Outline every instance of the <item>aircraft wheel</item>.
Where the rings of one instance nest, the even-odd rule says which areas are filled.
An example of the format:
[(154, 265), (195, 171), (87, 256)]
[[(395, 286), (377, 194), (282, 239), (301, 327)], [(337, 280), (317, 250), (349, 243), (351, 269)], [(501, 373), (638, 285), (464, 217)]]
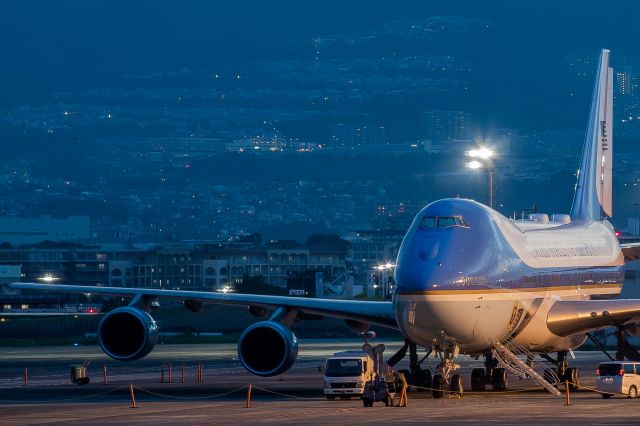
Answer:
[(419, 392), (423, 391), (422, 387), (424, 387), (425, 375), (425, 374), (424, 370), (417, 370), (408, 377), (406, 376), (404, 377), (408, 379), (409, 386), (416, 386), (415, 390)]
[(453, 394), (458, 394), (456, 395), (462, 396), (463, 391), (463, 387), (462, 378), (459, 374), (456, 374), (451, 377), (450, 391), (451, 390)]
[(442, 398), (444, 395), (443, 387), (444, 381), (443, 377), (438, 374), (433, 377), (432, 389), (433, 387), (432, 394), (433, 398)]
[(428, 370), (423, 370), (424, 372), (423, 383), (420, 385), (423, 386), (428, 392), (432, 386), (433, 379), (432, 376), (431, 371), (427, 369)]
[(507, 371), (503, 368), (495, 368), (493, 373), (492, 380), (492, 386), (494, 391), (503, 391), (507, 390), (508, 382), (508, 378)]
[(485, 372), (484, 368), (476, 368), (472, 370), (471, 377), (471, 385), (472, 391), (485, 391)]
[(385, 407), (393, 406), (393, 401), (390, 396), (387, 396), (384, 401)]
[(326, 395), (327, 400), (335, 400), (336, 396), (335, 398), (335, 395)]
[(602, 398), (605, 399), (609, 399), (614, 395), (610, 394), (602, 394)]

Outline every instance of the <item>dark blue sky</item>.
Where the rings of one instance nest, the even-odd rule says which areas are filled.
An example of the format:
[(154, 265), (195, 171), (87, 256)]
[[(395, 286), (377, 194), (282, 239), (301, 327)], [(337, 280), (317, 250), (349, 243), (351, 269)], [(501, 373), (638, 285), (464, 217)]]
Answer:
[[(591, 84), (569, 87), (564, 75), (565, 57), (570, 54), (597, 54), (601, 47), (612, 48), (614, 65), (617, 57), (637, 55), (640, 32), (636, 17), (640, 16), (640, 3), (632, 1), (603, 2), (599, 1), (409, 1), (328, 1), (316, 2), (282, 1), (245, 1), (223, 2), (195, 1), (131, 1), (97, 0), (36, 1), (6, 0), (0, 3), (0, 53), (3, 62), (0, 68), (0, 104), (26, 104), (46, 100), (51, 92), (83, 90), (92, 87), (120, 87), (130, 84), (121, 77), (189, 68), (210, 72), (219, 68), (240, 67), (255, 60), (309, 59), (310, 49), (305, 50), (299, 43), (307, 40), (310, 46), (314, 37), (338, 34), (357, 36), (392, 20), (419, 20), (438, 15), (477, 18), (492, 23), (491, 30), (482, 35), (446, 34), (429, 43), (417, 42), (403, 50), (401, 54), (451, 55), (460, 60), (472, 61), (476, 66), (472, 74), (474, 94), (464, 99), (434, 99), (440, 108), (469, 110), (490, 125), (526, 128), (545, 127), (582, 127), (587, 113)], [(389, 52), (402, 47), (391, 44), (383, 47)], [(568, 90), (576, 93), (570, 100), (567, 96)]]

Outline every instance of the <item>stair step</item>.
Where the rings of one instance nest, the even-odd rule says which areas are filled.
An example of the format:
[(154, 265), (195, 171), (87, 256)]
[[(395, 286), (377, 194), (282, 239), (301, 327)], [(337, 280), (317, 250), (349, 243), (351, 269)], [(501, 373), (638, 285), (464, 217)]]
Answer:
[(516, 355), (506, 346), (499, 342), (494, 342), (494, 350), (497, 354), (499, 359), (503, 359), (518, 367), (521, 371), (525, 373), (548, 391), (554, 395), (559, 396), (561, 395), (560, 391), (557, 389), (540, 374)]

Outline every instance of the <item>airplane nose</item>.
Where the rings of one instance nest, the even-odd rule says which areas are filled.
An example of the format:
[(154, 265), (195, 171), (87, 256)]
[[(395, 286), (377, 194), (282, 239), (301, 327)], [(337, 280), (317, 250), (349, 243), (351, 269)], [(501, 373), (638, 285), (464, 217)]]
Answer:
[(405, 291), (413, 291), (424, 290), (427, 286), (429, 281), (441, 266), (436, 260), (439, 249), (439, 240), (422, 235), (415, 235), (408, 244), (404, 244), (399, 254), (395, 271), (397, 284), (399, 289)]

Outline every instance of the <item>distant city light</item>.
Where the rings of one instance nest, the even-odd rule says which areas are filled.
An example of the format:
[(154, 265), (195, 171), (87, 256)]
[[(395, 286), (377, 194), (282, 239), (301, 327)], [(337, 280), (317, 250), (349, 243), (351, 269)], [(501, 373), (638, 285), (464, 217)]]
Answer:
[(490, 149), (486, 147), (481, 147), (479, 148), (468, 151), (468, 155), (473, 158), (489, 159), (495, 155), (493, 151)]
[(47, 273), (41, 277), (40, 277), (37, 279), (46, 283), (51, 283), (59, 279), (51, 274)]
[(390, 269), (396, 266), (395, 264), (388, 262), (387, 263), (378, 265), (374, 268), (380, 270)]

